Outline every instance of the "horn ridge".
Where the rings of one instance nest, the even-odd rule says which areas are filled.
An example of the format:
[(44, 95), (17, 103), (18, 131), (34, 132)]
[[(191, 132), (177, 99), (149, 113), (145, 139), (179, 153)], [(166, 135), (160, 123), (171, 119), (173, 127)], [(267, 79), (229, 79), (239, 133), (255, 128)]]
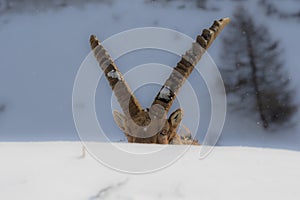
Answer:
[(129, 86), (126, 82), (122, 74), (107, 51), (105, 49), (95, 35), (91, 35), (90, 40), (90, 45), (96, 59), (104, 73), (106, 78), (108, 81), (123, 111), (126, 117), (132, 116), (130, 117), (135, 121), (138, 115), (142, 112), (142, 108)]
[(174, 68), (171, 74), (156, 96), (152, 104), (153, 107), (156, 104), (162, 105), (167, 113), (172, 105), (175, 99), (178, 92), (189, 76), (192, 72), (194, 68), (201, 58), (205, 52), (211, 45), (218, 35), (223, 29), (231, 20), (228, 18), (224, 18), (219, 20), (215, 21), (211, 27), (203, 30), (201, 35), (198, 35), (195, 42), (193, 43), (191, 48), (183, 55), (181, 59)]

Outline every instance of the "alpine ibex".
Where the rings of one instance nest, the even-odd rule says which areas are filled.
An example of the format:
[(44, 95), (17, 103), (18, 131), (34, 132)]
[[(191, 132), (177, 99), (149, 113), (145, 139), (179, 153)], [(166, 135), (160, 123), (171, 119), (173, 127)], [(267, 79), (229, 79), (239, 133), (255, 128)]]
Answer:
[(176, 97), (176, 95), (181, 87), (192, 72), (195, 66), (199, 61), (204, 53), (210, 46), (217, 36), (229, 22), (230, 18), (224, 18), (213, 22), (215, 23), (208, 29), (204, 29), (201, 35), (198, 35), (196, 40), (191, 47), (182, 57), (173, 70), (171, 74), (164, 84), (155, 98), (150, 108), (143, 109), (136, 98), (128, 85), (124, 79), (122, 74), (108, 53), (100, 43), (96, 36), (92, 35), (90, 38), (90, 44), (94, 54), (110, 85), (124, 114), (122, 114), (117, 111), (113, 113), (114, 119), (118, 126), (126, 135), (128, 142), (133, 143), (146, 143), (169, 144), (200, 144), (195, 140), (193, 140), (190, 136), (185, 138), (181, 136), (176, 132), (183, 116), (183, 111), (179, 108), (171, 114), (168, 119), (167, 116), (169, 110)]

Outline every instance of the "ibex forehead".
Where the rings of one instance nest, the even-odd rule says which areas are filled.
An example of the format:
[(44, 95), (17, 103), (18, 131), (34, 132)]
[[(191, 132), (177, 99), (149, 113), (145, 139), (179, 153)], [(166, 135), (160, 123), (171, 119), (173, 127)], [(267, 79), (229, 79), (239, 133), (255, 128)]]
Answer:
[(134, 118), (130, 116), (125, 116), (126, 120), (126, 125), (128, 134), (135, 137), (145, 138), (149, 138), (155, 135), (163, 129), (166, 128), (167, 122), (168, 124), (168, 118), (167, 120), (166, 115), (158, 115), (157, 112), (153, 114), (154, 113), (150, 111), (152, 110), (147, 108), (143, 110)]

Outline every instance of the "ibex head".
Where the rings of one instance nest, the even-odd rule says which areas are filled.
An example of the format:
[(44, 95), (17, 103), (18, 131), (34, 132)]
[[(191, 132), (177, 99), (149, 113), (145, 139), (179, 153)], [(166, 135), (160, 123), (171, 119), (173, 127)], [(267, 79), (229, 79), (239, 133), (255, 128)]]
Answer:
[[(183, 113), (181, 109), (178, 109), (172, 113), (168, 119), (164, 119), (154, 118), (151, 122), (152, 126), (142, 126), (139, 130), (135, 130), (131, 129), (136, 126), (135, 122), (131, 119), (129, 119), (117, 111), (114, 111), (114, 117), (115, 121), (120, 129), (124, 132), (129, 142), (136, 143), (151, 143), (166, 144), (173, 143), (180, 144), (179, 138), (176, 138), (177, 134), (176, 131), (182, 119)], [(137, 132), (140, 136), (136, 135)], [(175, 142), (175, 138), (177, 139)]]
[(126, 82), (122, 74), (108, 53), (100, 43), (96, 36), (92, 35), (90, 38), (90, 44), (95, 56), (107, 79), (121, 107), (124, 114), (114, 111), (114, 120), (127, 137), (128, 142), (137, 143), (177, 144), (198, 144), (198, 142), (192, 139), (192, 138), (188, 130), (185, 138), (176, 132), (181, 122), (183, 116), (183, 112), (180, 108), (175, 111), (168, 117), (168, 112), (172, 105), (180, 88), (191, 73), (203, 54), (209, 47), (220, 32), (229, 22), (229, 18), (225, 18), (214, 22), (215, 23), (208, 29), (204, 29), (201, 35), (198, 36), (196, 41), (192, 46), (182, 57), (173, 70), (171, 74), (164, 84), (155, 98), (150, 108), (143, 109)]

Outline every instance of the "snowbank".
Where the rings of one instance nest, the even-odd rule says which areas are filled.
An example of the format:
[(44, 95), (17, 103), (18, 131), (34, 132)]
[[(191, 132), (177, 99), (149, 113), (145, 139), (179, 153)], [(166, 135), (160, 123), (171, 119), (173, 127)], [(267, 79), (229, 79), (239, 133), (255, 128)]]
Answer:
[[(70, 143), (64, 142), (39, 142), (35, 143), (0, 143), (0, 156), (1, 160), (0, 171), (0, 199), (10, 199), (51, 200), (56, 199), (60, 200), (127, 199), (204, 199), (223, 199), (238, 200), (269, 199), (276, 200), (287, 199), (291, 200), (300, 198), (299, 182), (300, 178), (299, 168), (300, 164), (300, 152), (242, 147), (216, 147), (213, 152), (205, 160), (199, 160), (199, 147), (192, 147), (183, 157), (170, 167), (155, 173), (140, 175), (123, 174), (105, 167), (99, 163), (88, 154), (82, 159), (82, 144), (75, 142)], [(132, 145), (131, 148), (139, 148), (139, 145), (127, 144), (120, 145)]]

